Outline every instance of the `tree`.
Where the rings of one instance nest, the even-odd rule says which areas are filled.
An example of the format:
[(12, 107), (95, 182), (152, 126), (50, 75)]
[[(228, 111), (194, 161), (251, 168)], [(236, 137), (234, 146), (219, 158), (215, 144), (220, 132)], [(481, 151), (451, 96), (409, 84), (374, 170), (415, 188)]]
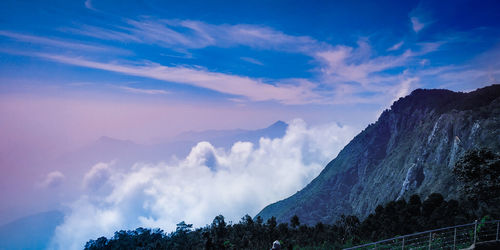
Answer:
[(220, 215), (219, 215), (214, 218), (211, 228), (212, 232), (212, 235), (215, 242), (215, 248), (219, 249), (223, 249), (225, 247), (224, 244), (225, 238), (227, 235), (228, 228), (226, 227), (227, 225), (224, 219), (224, 216)]
[(357, 242), (359, 241), (359, 237), (360, 233), (359, 234), (360, 223), (359, 219), (355, 216), (352, 215), (346, 216), (342, 214), (340, 217), (340, 219), (336, 221), (335, 225), (338, 227), (341, 238), (341, 242), (344, 243), (349, 242), (347, 241)]
[(500, 155), (484, 148), (477, 150), (471, 150), (465, 153), (456, 163), (453, 169), (453, 172), (461, 183), (461, 188), (468, 199), (479, 201), (488, 201), (500, 197)]
[(429, 217), (435, 209), (439, 207), (444, 200), (443, 196), (441, 194), (437, 193), (431, 193), (427, 198), (422, 204), (422, 212), (424, 216)]
[(300, 221), (298, 216), (296, 215), (295, 215), (291, 218), (290, 222), (292, 227), (295, 228), (300, 225)]
[(176, 228), (176, 232), (186, 232), (191, 230), (193, 225), (194, 224), (187, 224), (183, 221), (182, 221), (175, 226), (177, 226)]

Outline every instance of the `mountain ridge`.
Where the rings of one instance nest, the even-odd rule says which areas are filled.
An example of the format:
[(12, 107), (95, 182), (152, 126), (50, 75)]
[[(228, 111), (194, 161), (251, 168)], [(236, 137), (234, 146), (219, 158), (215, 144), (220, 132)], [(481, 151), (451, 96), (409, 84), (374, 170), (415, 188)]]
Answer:
[(48, 247), (49, 242), (53, 235), (55, 229), (63, 220), (64, 215), (62, 212), (55, 210), (50, 210), (52, 211), (43, 212), (23, 217), (0, 226), (0, 249), (39, 249)]
[(394, 102), (389, 109), (384, 111), (376, 122), (369, 125), (352, 140), (323, 170), (315, 179), (304, 188), (290, 197), (267, 206), (257, 215), (266, 220), (272, 216), (276, 217), (278, 222), (288, 222), (293, 215), (298, 215), (303, 223), (312, 224), (319, 222), (332, 223), (342, 214), (352, 214), (363, 218), (375, 209), (375, 205), (400, 198), (408, 198), (410, 194), (416, 193), (425, 196), (433, 192), (442, 192), (446, 199), (459, 198), (456, 180), (452, 177), (451, 169), (456, 159), (468, 149), (480, 147), (487, 147), (498, 151), (500, 147), (500, 105), (500, 85), (493, 85), (467, 93), (455, 92), (447, 90), (432, 90), (416, 89), (409, 95)]

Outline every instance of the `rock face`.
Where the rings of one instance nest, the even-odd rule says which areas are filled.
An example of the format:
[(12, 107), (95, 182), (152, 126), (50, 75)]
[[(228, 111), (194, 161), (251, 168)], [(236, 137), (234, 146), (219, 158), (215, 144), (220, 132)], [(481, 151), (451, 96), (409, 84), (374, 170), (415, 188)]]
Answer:
[(313, 224), (318, 222), (333, 223), (342, 214), (354, 214), (362, 219), (375, 210), (376, 205), (400, 198), (408, 199), (410, 195), (417, 193), (424, 197), (434, 192), (439, 192), (447, 199), (458, 198), (457, 183), (451, 171), (456, 160), (468, 149), (486, 147), (498, 152), (500, 148), (500, 85), (493, 85), (468, 93), (459, 93), (446, 90), (425, 90), (419, 89), (393, 103), (390, 109), (383, 112), (376, 123), (371, 124), (351, 141), (324, 169), (311, 183), (291, 197), (267, 206), (257, 215), (266, 220), (272, 216), (276, 217), (278, 222), (288, 222), (292, 216), (298, 215), (302, 223)]

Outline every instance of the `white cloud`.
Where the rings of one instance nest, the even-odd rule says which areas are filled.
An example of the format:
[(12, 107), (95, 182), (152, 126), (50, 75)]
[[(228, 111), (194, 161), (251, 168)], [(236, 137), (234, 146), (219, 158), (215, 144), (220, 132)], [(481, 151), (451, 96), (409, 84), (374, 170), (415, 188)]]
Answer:
[(409, 13), (410, 23), (411, 21), (411, 26), (414, 32), (417, 33), (419, 32), (433, 22), (431, 17), (432, 11), (428, 8), (424, 7), (422, 1), (418, 6)]
[(64, 174), (63, 174), (59, 171), (53, 171), (46, 175), (43, 181), (39, 183), (39, 187), (40, 186), (44, 188), (54, 188), (59, 186), (60, 185), (61, 185), (65, 178)]
[(69, 49), (73, 51), (77, 50), (81, 50), (91, 52), (100, 52), (113, 53), (128, 54), (129, 52), (123, 49), (113, 48), (115, 47), (89, 45), (89, 44), (64, 40), (56, 39), (45, 37), (24, 34), (18, 33), (2, 30), (0, 30), (0, 36), (8, 37), (8, 38), (23, 42), (36, 44), (43, 45), (60, 48), (64, 48)]
[[(40, 53), (33, 55), (61, 63), (121, 73), (128, 75), (138, 76), (195, 86), (233, 95), (243, 96), (253, 101), (265, 101), (274, 100), (286, 104), (298, 104), (319, 102), (320, 96), (312, 90), (317, 86), (309, 81), (290, 79), (287, 84), (269, 84), (260, 79), (208, 71), (200, 68), (191, 68), (180, 66), (172, 67), (151, 63), (136, 65), (100, 62), (86, 59), (79, 57), (71, 57), (60, 55)], [(295, 84), (289, 82), (294, 80)]]
[(400, 41), (402, 42), (399, 42), (395, 44), (386, 50), (389, 51), (395, 51), (400, 49), (404, 43), (404, 41)]
[[(192, 50), (213, 46), (223, 48), (238, 46), (245, 46), (255, 49), (263, 49), (302, 54), (312, 57), (316, 67), (313, 71), (317, 73), (312, 79), (262, 79), (210, 71), (196, 65), (186, 66), (166, 66), (153, 63), (124, 63), (120, 60), (106, 61), (99, 59), (50, 54), (36, 54), (41, 57), (63, 63), (139, 76), (195, 86), (231, 95), (230, 100), (255, 101), (274, 101), (284, 104), (305, 104), (316, 103), (325, 104), (360, 103), (380, 103), (385, 104), (397, 96), (386, 96), (387, 92), (395, 93), (392, 89), (400, 84), (403, 71), (413, 65), (418, 65), (418, 57), (438, 49), (444, 42), (435, 42), (419, 43), (415, 52), (409, 49), (394, 55), (384, 55), (372, 50), (367, 38), (360, 38), (357, 47), (338, 45), (334, 46), (314, 39), (308, 36), (298, 36), (290, 35), (266, 26), (242, 24), (212, 24), (194, 20), (164, 19), (143, 17), (135, 19), (127, 19), (118, 26), (110, 27), (80, 26), (80, 29), (68, 29), (69, 31), (101, 39), (158, 45), (189, 56)], [(419, 8), (410, 13), (410, 18), (419, 31), (425, 24), (429, 23), (426, 13)], [(124, 86), (123, 90), (136, 93), (162, 94), (155, 90), (133, 89)], [(404, 40), (387, 49), (387, 51), (400, 51), (404, 44)], [(245, 61), (259, 65), (263, 63), (253, 58), (239, 57)]]
[(131, 93), (142, 94), (156, 95), (161, 94), (168, 94), (169, 92), (164, 90), (154, 89), (146, 89), (136, 88), (124, 86), (116, 86), (119, 88), (123, 90)]
[(425, 27), (425, 24), (417, 17), (411, 17), (410, 20), (412, 24), (412, 29), (417, 33)]
[[(294, 120), (290, 125), (284, 137), (271, 140), (262, 137), (258, 145), (247, 142), (237, 142), (228, 150), (214, 148), (209, 142), (201, 142), (193, 148), (188, 157), (175, 163), (164, 163), (154, 164), (136, 163), (130, 170), (123, 172), (112, 172), (106, 182), (110, 189), (97, 196), (83, 196), (71, 206), (71, 211), (65, 219), (64, 223), (57, 228), (53, 246), (62, 249), (80, 249), (89, 239), (104, 236), (111, 236), (118, 229), (134, 229), (139, 226), (148, 227), (159, 227), (168, 231), (175, 230), (175, 224), (183, 220), (198, 227), (209, 224), (217, 214), (222, 214), (230, 221), (236, 222), (245, 214), (254, 215), (266, 205), (289, 196), (302, 188), (309, 183), (355, 134), (354, 129), (331, 124), (309, 128), (302, 120)], [(107, 168), (103, 164), (99, 167), (94, 166), (87, 176)]]
[(404, 97), (409, 94), (410, 94), (410, 91), (415, 88), (414, 86), (419, 80), (419, 78), (417, 77), (406, 77), (408, 78), (404, 78), (400, 83), (399, 86), (395, 87), (395, 97), (393, 101), (393, 102), (398, 100), (399, 98)]
[[(401, 80), (404, 75), (404, 68), (413, 57), (421, 53), (421, 52), (416, 53), (409, 50), (394, 56), (372, 56), (371, 47), (362, 40), (357, 48), (345, 46), (338, 46), (332, 49), (324, 51), (319, 51), (314, 57), (321, 62), (322, 84), (332, 87), (333, 103), (383, 103), (388, 102), (400, 96), (398, 91)], [(388, 70), (398, 70), (402, 73), (383, 73)]]
[(318, 52), (315, 56), (319, 61), (323, 62), (323, 66), (321, 70), (329, 81), (334, 83), (341, 82), (356, 82), (364, 85), (379, 81), (382, 79), (372, 75), (373, 73), (377, 73), (398, 67), (403, 66), (413, 54), (410, 50), (406, 51), (398, 56), (385, 56), (371, 57), (371, 53), (367, 44), (363, 43), (357, 49), (346, 46), (338, 46), (330, 50)]
[(282, 51), (311, 54), (311, 51), (327, 45), (319, 42), (312, 38), (307, 36), (292, 36), (271, 28), (257, 25), (239, 24), (232, 25), (228, 24), (211, 24), (194, 20), (158, 19), (144, 17), (140, 19), (130, 19), (126, 20), (126, 24), (121, 25), (112, 29), (98, 27), (85, 25), (80, 27), (80, 29), (65, 29), (72, 32), (101, 39), (112, 40), (116, 40), (124, 42), (135, 42), (158, 45), (176, 50), (183, 49), (198, 49), (211, 46), (226, 47), (237, 46), (242, 45), (262, 49), (274, 49)]
[(91, 168), (89, 172), (86, 173), (83, 179), (83, 188), (89, 190), (95, 191), (100, 189), (102, 186), (106, 184), (112, 173), (110, 167), (113, 163), (114, 162), (110, 163), (99, 163), (95, 165)]
[(262, 65), (260, 66), (265, 65), (262, 62), (254, 58), (248, 57), (240, 57), (241, 60), (254, 64), (258, 65)]

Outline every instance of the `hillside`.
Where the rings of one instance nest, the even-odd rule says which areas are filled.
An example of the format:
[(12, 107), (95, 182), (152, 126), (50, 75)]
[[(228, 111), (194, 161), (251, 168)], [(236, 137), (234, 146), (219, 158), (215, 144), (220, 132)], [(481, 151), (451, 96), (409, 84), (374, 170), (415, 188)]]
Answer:
[(11, 249), (37, 249), (46, 248), (53, 235), (55, 229), (63, 220), (63, 214), (58, 211), (49, 211), (47, 212), (39, 213), (21, 218), (7, 224), (0, 226), (0, 249), (6, 250)]
[(275, 215), (278, 222), (287, 222), (296, 214), (303, 223), (313, 224), (317, 222), (332, 223), (342, 214), (351, 214), (363, 218), (373, 211), (377, 205), (401, 198), (408, 200), (409, 196), (416, 193), (424, 197), (434, 192), (442, 193), (445, 199), (460, 199), (457, 189), (457, 182), (451, 171), (456, 160), (468, 149), (486, 147), (498, 152), (500, 148), (500, 85), (493, 85), (467, 93), (459, 93), (447, 90), (427, 90), (419, 89), (393, 103), (390, 109), (384, 111), (375, 123), (371, 124), (353, 139), (324, 169), (319, 176), (303, 189), (285, 200), (279, 201), (264, 208), (258, 215), (265, 220)]

